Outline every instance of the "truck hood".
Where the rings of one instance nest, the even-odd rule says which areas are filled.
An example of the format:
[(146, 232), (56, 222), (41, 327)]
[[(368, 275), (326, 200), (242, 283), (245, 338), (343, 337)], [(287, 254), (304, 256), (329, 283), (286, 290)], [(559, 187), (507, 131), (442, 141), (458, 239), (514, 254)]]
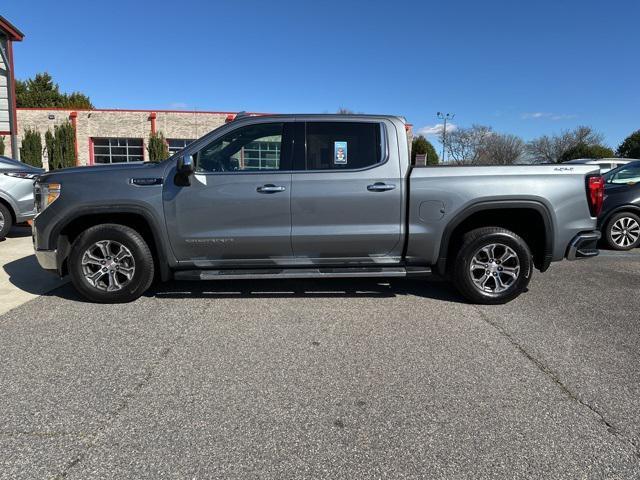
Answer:
[(130, 175), (135, 173), (150, 172), (156, 172), (163, 168), (162, 163), (142, 162), (137, 163), (121, 163), (101, 165), (73, 167), (50, 171), (44, 174), (39, 177), (40, 182), (53, 181), (64, 181), (65, 179), (81, 175), (105, 175), (110, 176), (117, 175), (120, 171), (125, 175)]

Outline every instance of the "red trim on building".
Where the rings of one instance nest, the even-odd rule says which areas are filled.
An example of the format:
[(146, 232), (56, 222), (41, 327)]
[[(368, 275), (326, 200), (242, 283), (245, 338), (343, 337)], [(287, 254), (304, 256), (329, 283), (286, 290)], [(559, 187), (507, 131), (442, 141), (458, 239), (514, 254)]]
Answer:
[(9, 40), (14, 41), (22, 41), (24, 37), (24, 34), (6, 19), (0, 15), (0, 29), (4, 31), (8, 34)]
[(152, 135), (156, 133), (156, 112), (154, 111), (155, 112), (151, 112), (149, 116), (149, 120), (151, 121), (151, 133)]
[(89, 165), (94, 165), (94, 141), (93, 137), (89, 137)]
[[(9, 69), (9, 73), (10, 77), (9, 79), (11, 91), (12, 104), (13, 112), (13, 117), (12, 122), (14, 130), (13, 134), (17, 135), (18, 130), (17, 117), (16, 96), (15, 83), (14, 62), (12, 41), (11, 40), (7, 42), (8, 44), (8, 55), (10, 64)], [(12, 152), (12, 156), (17, 158), (15, 152)], [(0, 16), (0, 21), (2, 18)]]
[[(218, 111), (186, 110), (165, 110), (153, 109), (155, 110), (147, 109), (115, 109), (96, 108), (92, 109), (73, 109), (82, 112), (127, 112), (150, 113), (156, 112), (157, 113), (171, 113), (194, 114), (208, 114), (231, 115), (235, 116), (238, 112)], [(20, 107), (19, 110), (50, 111), (70, 111), (70, 108), (58, 107)], [(269, 113), (265, 113), (251, 112), (250, 115), (272, 115)]]
[(76, 111), (72, 111), (69, 115), (73, 129), (74, 129), (74, 137), (75, 159), (75, 163), (77, 167), (79, 164), (79, 153), (78, 149), (77, 130), (77, 117), (78, 115)]
[(226, 123), (232, 122), (235, 119), (236, 115), (234, 114), (228, 114), (225, 120)]
[(0, 131), (0, 135), (11, 135), (11, 132), (9, 131)]

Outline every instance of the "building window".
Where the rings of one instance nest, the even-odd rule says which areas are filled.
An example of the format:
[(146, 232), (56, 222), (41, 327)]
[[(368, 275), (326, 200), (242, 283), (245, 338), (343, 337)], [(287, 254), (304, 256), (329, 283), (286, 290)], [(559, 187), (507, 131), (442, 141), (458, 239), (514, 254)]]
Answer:
[(284, 123), (265, 123), (241, 127), (215, 140), (197, 153), (196, 172), (220, 172), (243, 171), (281, 170), (280, 158)]
[(167, 139), (169, 154), (172, 155), (176, 153), (194, 141), (194, 139)]
[(138, 138), (93, 138), (93, 153), (94, 163), (103, 164), (108, 163), (139, 162), (143, 161), (143, 140)]
[(259, 141), (254, 141), (246, 145), (243, 149), (243, 160), (246, 169), (254, 169), (258, 170), (273, 169), (279, 169), (281, 142), (281, 136), (264, 137)]

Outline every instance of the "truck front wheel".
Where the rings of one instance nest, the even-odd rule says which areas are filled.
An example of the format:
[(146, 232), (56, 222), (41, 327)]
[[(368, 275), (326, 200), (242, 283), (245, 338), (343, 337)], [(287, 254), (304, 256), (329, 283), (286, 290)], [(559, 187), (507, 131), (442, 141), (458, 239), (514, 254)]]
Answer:
[(154, 263), (151, 251), (142, 236), (135, 230), (127, 226), (115, 224), (104, 224), (91, 227), (80, 234), (73, 243), (68, 261), (69, 271), (74, 286), (82, 295), (93, 302), (106, 303), (120, 303), (132, 301), (141, 296), (150, 286), (154, 277)]
[(533, 266), (532, 255), (527, 243), (519, 236), (513, 232), (499, 227), (485, 227), (473, 230), (465, 234), (453, 268), (453, 279), (456, 286), (462, 295), (472, 302), (482, 304), (498, 304), (505, 303), (519, 296), (526, 288), (531, 278)]

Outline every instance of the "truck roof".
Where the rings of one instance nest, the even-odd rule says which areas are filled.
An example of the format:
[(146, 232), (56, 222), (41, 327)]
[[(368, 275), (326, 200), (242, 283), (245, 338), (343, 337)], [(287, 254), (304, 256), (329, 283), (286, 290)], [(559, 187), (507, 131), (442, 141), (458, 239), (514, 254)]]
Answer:
[(300, 113), (278, 114), (252, 114), (245, 112), (240, 112), (235, 116), (234, 121), (250, 117), (281, 118), (294, 118), (298, 117), (309, 118), (315, 118), (327, 120), (328, 119), (339, 119), (343, 120), (347, 119), (370, 118), (383, 118), (399, 120), (403, 123), (407, 123), (405, 117), (396, 115), (382, 114), (365, 114), (355, 113), (343, 114), (335, 113), (337, 114), (319, 113)]

